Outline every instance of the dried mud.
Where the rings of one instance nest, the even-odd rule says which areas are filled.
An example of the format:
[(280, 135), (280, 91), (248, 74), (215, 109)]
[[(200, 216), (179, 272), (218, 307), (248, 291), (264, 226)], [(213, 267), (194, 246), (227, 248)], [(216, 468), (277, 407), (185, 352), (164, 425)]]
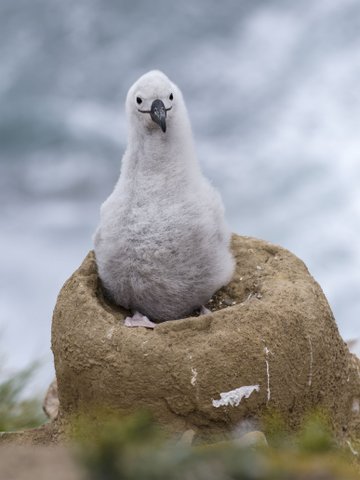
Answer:
[[(222, 434), (230, 431), (245, 418), (258, 418), (270, 409), (279, 412), (290, 427), (297, 427), (308, 410), (320, 406), (330, 413), (334, 428), (339, 435), (353, 433), (360, 437), (360, 417), (353, 404), (360, 398), (360, 361), (350, 353), (340, 335), (329, 305), (320, 287), (309, 273), (304, 263), (287, 250), (260, 240), (233, 235), (232, 248), (237, 264), (236, 271), (230, 284), (217, 293), (207, 306), (213, 314), (160, 323), (154, 330), (123, 327), (123, 321), (128, 312), (112, 305), (103, 298), (93, 252), (89, 253), (80, 267), (65, 284), (59, 295), (53, 317), (52, 342), (60, 400), (60, 419), (65, 422), (76, 412), (107, 406), (124, 413), (130, 413), (142, 408), (150, 410), (157, 421), (173, 431), (195, 430), (199, 434)], [(219, 394), (254, 385), (260, 386), (236, 406), (226, 405), (215, 408), (212, 401), (221, 399)]]

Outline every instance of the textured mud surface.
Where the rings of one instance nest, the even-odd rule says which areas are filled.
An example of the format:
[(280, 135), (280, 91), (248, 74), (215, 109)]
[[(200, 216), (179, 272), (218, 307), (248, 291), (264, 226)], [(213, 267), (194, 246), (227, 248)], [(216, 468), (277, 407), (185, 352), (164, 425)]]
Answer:
[(81, 266), (65, 284), (59, 295), (53, 318), (52, 341), (60, 400), (60, 418), (64, 420), (81, 409), (91, 409), (97, 405), (108, 405), (127, 414), (143, 407), (151, 410), (158, 421), (176, 431), (191, 429), (206, 434), (223, 433), (232, 429), (244, 418), (258, 417), (269, 408), (279, 411), (292, 428), (299, 424), (305, 411), (320, 405), (330, 411), (336, 432), (354, 431), (360, 434), (359, 413), (356, 407), (360, 394), (360, 362), (352, 356), (339, 334), (331, 310), (321, 289), (311, 276), (303, 262), (283, 248), (255, 239), (233, 235), (232, 246), (238, 264), (232, 282), (218, 293), (207, 306), (214, 312), (209, 315), (161, 323), (153, 330), (123, 327), (126, 310), (111, 305), (103, 298), (93, 253), (89, 253)]

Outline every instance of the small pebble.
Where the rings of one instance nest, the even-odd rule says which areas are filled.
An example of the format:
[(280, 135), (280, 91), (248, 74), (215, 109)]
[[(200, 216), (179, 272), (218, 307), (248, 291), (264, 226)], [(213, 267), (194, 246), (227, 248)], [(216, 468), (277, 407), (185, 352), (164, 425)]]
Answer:
[(267, 447), (268, 443), (266, 437), (263, 432), (259, 431), (252, 431), (243, 435), (243, 436), (236, 440), (236, 444), (241, 447), (243, 448), (256, 447)]
[(226, 298), (222, 300), (222, 303), (226, 305), (226, 306), (230, 306), (234, 304), (233, 300), (228, 298)]
[(193, 442), (195, 435), (195, 431), (191, 429), (187, 430), (182, 434), (182, 435), (179, 441), (180, 444), (188, 446), (191, 446)]

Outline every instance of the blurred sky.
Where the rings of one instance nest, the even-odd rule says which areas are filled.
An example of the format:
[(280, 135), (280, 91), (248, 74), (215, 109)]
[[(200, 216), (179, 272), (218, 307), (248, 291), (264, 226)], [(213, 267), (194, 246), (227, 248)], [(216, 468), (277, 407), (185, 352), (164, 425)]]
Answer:
[(61, 285), (80, 263), (91, 246), (91, 236), (97, 224), (100, 204), (110, 193), (118, 177), (121, 159), (126, 143), (125, 94), (138, 76), (153, 68), (162, 69), (183, 91), (192, 122), (199, 157), (204, 171), (221, 192), (232, 229), (241, 234), (259, 237), (286, 247), (303, 259), (327, 295), (344, 338), (360, 337), (360, 189), (360, 3), (355, 0), (327, 0), (292, 2), (281, 0), (205, 0), (183, 2), (112, 0), (2, 0), (0, 5), (0, 193), (1, 243), (0, 308), (1, 350), (5, 352), (11, 369), (27, 365), (32, 358), (43, 358), (44, 366), (34, 385), (43, 389), (53, 376), (50, 340), (51, 314)]

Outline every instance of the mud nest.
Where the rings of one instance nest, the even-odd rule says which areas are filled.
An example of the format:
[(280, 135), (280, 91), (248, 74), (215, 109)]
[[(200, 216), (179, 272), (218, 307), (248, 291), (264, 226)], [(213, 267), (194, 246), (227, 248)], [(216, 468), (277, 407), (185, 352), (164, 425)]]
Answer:
[(77, 412), (107, 406), (123, 413), (131, 413), (141, 408), (149, 409), (157, 421), (174, 431), (182, 431), (191, 428), (200, 433), (213, 434), (229, 432), (243, 419), (258, 418), (269, 409), (279, 412), (291, 428), (298, 426), (306, 412), (320, 406), (329, 411), (336, 433), (354, 431), (359, 435), (360, 361), (349, 352), (339, 334), (332, 312), (320, 287), (309, 273), (304, 263), (287, 250), (260, 240), (233, 235), (232, 248), (237, 264), (236, 271), (230, 284), (217, 293), (208, 304), (213, 314), (160, 323), (154, 330), (123, 327), (123, 321), (129, 312), (111, 304), (103, 297), (93, 252), (89, 253), (80, 267), (65, 284), (59, 295), (53, 316), (52, 342), (60, 401), (60, 418), (65, 421)]

